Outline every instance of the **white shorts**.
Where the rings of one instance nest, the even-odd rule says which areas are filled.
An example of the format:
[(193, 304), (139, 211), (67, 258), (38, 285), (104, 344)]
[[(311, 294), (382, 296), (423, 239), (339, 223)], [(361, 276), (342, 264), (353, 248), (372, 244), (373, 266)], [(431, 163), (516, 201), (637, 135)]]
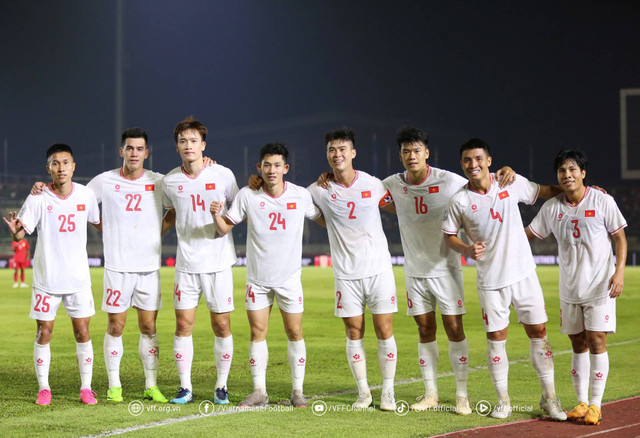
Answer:
[(545, 323), (548, 319), (546, 312), (543, 294), (537, 275), (534, 271), (530, 276), (516, 283), (498, 290), (483, 290), (478, 288), (479, 301), (481, 306), (485, 332), (496, 332), (509, 326), (510, 305), (512, 304), (518, 316), (519, 323), (530, 325)]
[(105, 269), (104, 273), (102, 310), (109, 313), (122, 313), (127, 311), (131, 307), (143, 310), (156, 311), (162, 308), (159, 271), (146, 272), (142, 273), (128, 273), (109, 270)]
[(246, 310), (250, 311), (259, 310), (272, 306), (274, 302), (274, 296), (280, 309), (287, 313), (302, 313), (304, 309), (303, 291), (299, 273), (287, 280), (283, 286), (274, 287), (264, 286), (251, 282), (247, 282), (245, 296)]
[(200, 296), (204, 294), (208, 309), (212, 312), (217, 313), (226, 313), (234, 310), (233, 297), (233, 279), (231, 266), (227, 269), (214, 273), (203, 273), (197, 274), (187, 273), (176, 270), (174, 284), (174, 309), (179, 310), (191, 309), (198, 306)]
[(616, 329), (616, 299), (611, 297), (607, 296), (581, 304), (574, 304), (560, 301), (560, 322), (562, 334), (573, 335), (578, 334), (586, 330), (596, 332), (615, 333)]
[(335, 316), (343, 318), (358, 316), (364, 314), (366, 304), (368, 306), (372, 314), (383, 314), (394, 313), (398, 312), (397, 305), (396, 286), (392, 268), (391, 268), (379, 274), (374, 276), (356, 280), (349, 280), (335, 279)]
[(411, 316), (422, 315), (427, 313), (434, 312), (437, 304), (442, 315), (461, 315), (466, 313), (464, 305), (463, 279), (462, 272), (458, 271), (455, 274), (432, 278), (422, 278), (405, 276), (405, 280), (407, 296), (407, 315)]
[(58, 308), (62, 302), (69, 317), (74, 318), (86, 318), (95, 315), (95, 311), (91, 289), (81, 292), (70, 294), (51, 294), (34, 288), (32, 290), (30, 318), (42, 321), (54, 321)]

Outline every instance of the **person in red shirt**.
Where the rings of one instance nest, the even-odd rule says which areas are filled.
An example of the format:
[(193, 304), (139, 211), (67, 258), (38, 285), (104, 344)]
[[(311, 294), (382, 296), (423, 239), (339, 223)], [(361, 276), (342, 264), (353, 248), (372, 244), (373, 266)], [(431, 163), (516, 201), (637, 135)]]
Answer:
[[(28, 241), (24, 238), (19, 241), (12, 241), (12, 249), (14, 252), (14, 281), (13, 288), (22, 287), (28, 287), (29, 285), (25, 283), (25, 278), (24, 269), (29, 267), (30, 253), (30, 247)], [(18, 283), (18, 273), (20, 270), (20, 283)]]

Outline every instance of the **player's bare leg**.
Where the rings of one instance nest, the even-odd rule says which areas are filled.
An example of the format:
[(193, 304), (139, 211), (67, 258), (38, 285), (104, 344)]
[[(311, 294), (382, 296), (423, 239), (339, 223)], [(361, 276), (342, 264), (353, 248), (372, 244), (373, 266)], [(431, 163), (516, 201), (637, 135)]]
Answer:
[(419, 339), (418, 349), (419, 359), (419, 364), (425, 387), (425, 395), (418, 398), (417, 402), (410, 406), (412, 410), (421, 411), (437, 407), (439, 402), (436, 377), (437, 375), (437, 365), (439, 357), (439, 353), (436, 338), (437, 325), (434, 311), (419, 315), (414, 315), (414, 319), (418, 327)]
[(345, 327), (346, 335), (346, 349), (347, 359), (353, 376), (356, 381), (359, 395), (353, 406), (359, 408), (365, 408), (370, 407), (373, 401), (367, 380), (366, 358), (363, 340), (365, 325), (364, 315), (358, 315), (358, 316), (342, 318)]
[(77, 343), (76, 346), (77, 359), (79, 368), (81, 381), (80, 400), (85, 404), (97, 404), (95, 393), (91, 390), (91, 386), (93, 366), (93, 350), (89, 330), (90, 317), (85, 318), (71, 318), (75, 338)]
[(161, 393), (157, 385), (157, 376), (159, 365), (159, 342), (157, 337), (156, 328), (157, 311), (153, 311), (137, 309), (138, 317), (138, 324), (140, 332), (139, 345), (139, 355), (143, 365), (145, 377), (145, 390), (143, 398), (152, 400), (158, 402), (165, 403), (168, 401)]
[(394, 395), (394, 383), (397, 361), (397, 348), (393, 332), (393, 313), (385, 314), (372, 314), (375, 333), (378, 339), (378, 360), (383, 380), (380, 407), (381, 410), (390, 411), (395, 411), (396, 405)]
[(121, 361), (123, 353), (122, 333), (126, 322), (127, 311), (120, 313), (108, 313), (108, 325), (103, 344), (103, 351), (106, 369), (108, 374), (108, 384), (107, 401), (116, 402), (123, 402), (122, 391), (122, 387), (119, 374)]
[(174, 357), (180, 378), (180, 387), (178, 391), (178, 395), (170, 401), (171, 403), (182, 404), (189, 403), (193, 401), (191, 378), (191, 370), (193, 358), (193, 347), (192, 334), (195, 323), (196, 307), (189, 309), (175, 309), (176, 319), (176, 328), (173, 347)]
[(34, 365), (39, 387), (39, 392), (36, 404), (43, 405), (49, 405), (51, 401), (51, 390), (49, 384), (49, 372), (51, 360), (50, 345), (54, 323), (54, 321), (45, 321), (37, 320), (37, 328), (36, 337), (34, 345)]
[(306, 348), (302, 331), (302, 313), (288, 313), (281, 310), (285, 330), (288, 340), (288, 358), (291, 371), (292, 383), (292, 392), (291, 401), (293, 407), (300, 408), (305, 408), (309, 406), (303, 393), (303, 388), (306, 366)]
[(491, 414), (493, 418), (508, 418), (511, 414), (511, 410), (510, 399), (508, 393), (508, 380), (509, 364), (506, 350), (506, 346), (508, 327), (501, 330), (487, 333), (487, 363), (490, 376), (498, 397), (498, 404)]
[(572, 344), (572, 368), (571, 372), (574, 389), (576, 393), (578, 404), (570, 411), (567, 414), (568, 419), (574, 421), (583, 420), (588, 410), (589, 393), (590, 363), (589, 346), (587, 339), (586, 331), (573, 335), (568, 335)]
[(249, 352), (249, 360), (254, 387), (254, 391), (245, 399), (239, 403), (239, 406), (246, 407), (255, 407), (267, 405), (269, 400), (266, 389), (266, 371), (268, 360), (268, 349), (266, 339), (268, 329), (269, 319), (272, 307), (270, 306), (265, 308), (257, 310), (247, 310), (247, 314), (251, 330)]
[(545, 323), (532, 325), (523, 324), (525, 331), (530, 339), (530, 358), (534, 369), (539, 379), (542, 389), (542, 397), (540, 401), (540, 407), (550, 415), (552, 419), (559, 421), (563, 421), (567, 419), (566, 415), (562, 410), (560, 403), (556, 396), (554, 378), (554, 366), (552, 350), (547, 338)]

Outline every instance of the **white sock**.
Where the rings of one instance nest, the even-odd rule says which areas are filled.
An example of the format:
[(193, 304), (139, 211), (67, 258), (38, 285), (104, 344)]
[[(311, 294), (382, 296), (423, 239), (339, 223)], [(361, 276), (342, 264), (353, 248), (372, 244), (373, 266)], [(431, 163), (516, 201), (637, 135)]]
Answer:
[(268, 361), (268, 348), (266, 340), (258, 342), (250, 342), (249, 351), (249, 359), (254, 386), (254, 391), (261, 391), (266, 392), (266, 372)]
[(385, 392), (393, 389), (397, 362), (397, 348), (394, 335), (389, 338), (384, 340), (378, 339), (378, 360), (383, 380), (382, 391)]
[(605, 388), (609, 370), (609, 363), (608, 352), (606, 352), (599, 354), (590, 354), (590, 390), (591, 394), (589, 404), (601, 407), (601, 403)]
[(192, 336), (180, 337), (174, 335), (174, 344), (173, 348), (174, 352), (174, 357), (180, 378), (180, 386), (192, 392), (191, 375), (191, 370), (193, 358), (193, 345)]
[(542, 394), (545, 399), (555, 399), (556, 397), (554, 381), (554, 362), (551, 347), (546, 336), (543, 338), (536, 338), (530, 339), (530, 357), (532, 365), (539, 379), (542, 390)]
[(123, 354), (123, 347), (122, 336), (114, 337), (106, 333), (104, 337), (103, 346), (103, 351), (106, 369), (108, 376), (108, 384), (109, 388), (117, 387), (121, 387), (121, 383), (119, 375), (121, 359)]
[(154, 386), (157, 386), (157, 376), (159, 364), (159, 342), (157, 336), (157, 334), (147, 335), (141, 333), (139, 340), (139, 355), (142, 362), (145, 376), (145, 389), (148, 389)]
[(437, 341), (433, 341), (431, 342), (418, 344), (419, 362), (425, 387), (426, 396), (431, 397), (438, 398), (437, 381), (437, 367), (439, 356)]
[(457, 342), (449, 341), (449, 357), (456, 381), (456, 398), (468, 398), (467, 386), (468, 376), (469, 352), (468, 342), (466, 338), (464, 340)]
[(92, 374), (93, 368), (93, 352), (92, 343), (90, 339), (87, 343), (76, 343), (76, 351), (81, 381), (81, 389), (91, 389)]
[(39, 390), (47, 389), (50, 390), (49, 381), (49, 371), (51, 359), (50, 344), (41, 345), (36, 342), (34, 344), (34, 363), (37, 379), (39, 386)]
[(364, 343), (362, 339), (354, 340), (347, 338), (346, 345), (346, 351), (347, 357), (352, 374), (356, 381), (359, 393), (362, 394), (368, 394), (370, 391), (367, 380), (366, 357), (364, 347)]
[(506, 350), (506, 340), (502, 341), (494, 341), (487, 339), (487, 363), (490, 376), (498, 397), (499, 401), (509, 401), (508, 390), (508, 377), (509, 365)]
[(574, 389), (576, 393), (578, 403), (582, 402), (587, 403), (588, 401), (589, 380), (590, 372), (590, 364), (589, 351), (581, 353), (572, 352), (572, 368), (571, 373)]
[(215, 388), (226, 388), (234, 351), (233, 338), (231, 334), (230, 336), (223, 338), (215, 336), (214, 345), (214, 354), (216, 362), (217, 378)]
[(288, 341), (288, 358), (291, 371), (292, 383), (292, 390), (302, 390), (305, 375), (306, 365), (306, 348), (304, 339), (299, 341)]

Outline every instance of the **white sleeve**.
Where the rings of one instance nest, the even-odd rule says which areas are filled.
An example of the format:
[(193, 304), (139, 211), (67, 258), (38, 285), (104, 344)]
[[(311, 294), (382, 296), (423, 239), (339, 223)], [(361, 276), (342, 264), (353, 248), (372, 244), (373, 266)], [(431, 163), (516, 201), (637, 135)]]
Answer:
[(170, 209), (174, 208), (173, 203), (171, 199), (168, 194), (168, 189), (167, 185), (166, 180), (167, 179), (163, 178), (162, 183), (162, 194), (163, 204), (164, 208), (169, 209)]
[(237, 193), (231, 206), (226, 214), (227, 218), (236, 225), (242, 222), (246, 217), (247, 195), (247, 191), (252, 189), (244, 189)]
[(90, 189), (94, 194), (99, 205), (102, 201), (102, 193), (105, 177), (106, 179), (106, 172), (96, 176), (88, 183), (86, 187)]
[(460, 211), (460, 205), (455, 198), (452, 198), (444, 214), (442, 225), (442, 231), (446, 234), (453, 235), (457, 235), (458, 231), (462, 225), (462, 215)]
[(550, 228), (548, 225), (547, 218), (549, 214), (551, 203), (556, 198), (552, 198), (545, 203), (532, 221), (529, 225), (529, 228), (536, 237), (543, 239), (549, 236), (551, 232)]
[(88, 222), (96, 224), (100, 223), (100, 212), (98, 204), (97, 199), (93, 191), (89, 190), (88, 192), (89, 202)]
[[(516, 179), (513, 184), (514, 189), (518, 195), (518, 202), (522, 202), (530, 205), (535, 203), (537, 199), (540, 189), (539, 184), (530, 181), (521, 175), (517, 174)], [(505, 188), (509, 191), (509, 185)]]
[(603, 207), (604, 221), (606, 229), (610, 234), (614, 234), (623, 228), (627, 226), (627, 222), (620, 211), (613, 197), (609, 195), (606, 195), (602, 197), (604, 198)]
[(306, 189), (302, 189), (306, 205), (305, 212), (305, 217), (308, 219), (313, 220), (319, 217), (321, 213), (317, 206), (313, 202), (310, 192)]
[(44, 196), (41, 194), (39, 195), (29, 195), (20, 210), (17, 217), (22, 221), (26, 232), (30, 235), (37, 227), (42, 216), (42, 209)]

